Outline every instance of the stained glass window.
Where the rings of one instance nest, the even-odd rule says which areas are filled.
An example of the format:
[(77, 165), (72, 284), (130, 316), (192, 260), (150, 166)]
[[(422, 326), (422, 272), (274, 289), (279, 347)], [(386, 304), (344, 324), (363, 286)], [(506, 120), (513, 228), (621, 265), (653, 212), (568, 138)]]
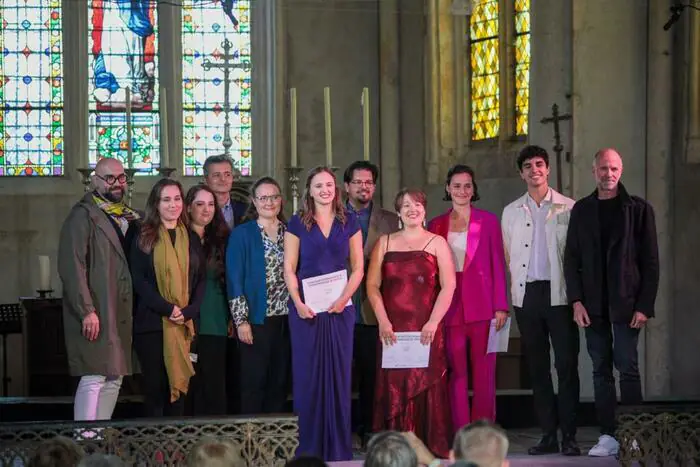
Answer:
[(471, 116), (472, 140), (480, 140), (497, 137), (499, 133), (500, 121), (499, 104), (499, 68), (499, 0), (474, 0), (469, 31), (470, 35), (471, 93)]
[(516, 91), (515, 102), (516, 135), (526, 135), (528, 131), (529, 87), (530, 51), (530, 0), (515, 0), (515, 89)]
[(159, 139), (157, 38), (156, 0), (91, 0), (88, 19), (89, 39), (89, 161), (92, 166), (102, 157), (118, 158), (128, 165), (126, 109), (126, 88), (130, 88), (132, 116), (132, 166), (144, 175), (154, 173), (159, 165)]
[(201, 175), (204, 161), (208, 156), (227, 153), (231, 156), (237, 169), (245, 176), (251, 174), (251, 69), (250, 0), (225, 1), (215, 0), (183, 0), (182, 14), (183, 78), (183, 127), (184, 175)]
[(62, 176), (64, 171), (63, 130), (62, 17), (61, 0), (1, 0), (0, 8), (0, 176)]

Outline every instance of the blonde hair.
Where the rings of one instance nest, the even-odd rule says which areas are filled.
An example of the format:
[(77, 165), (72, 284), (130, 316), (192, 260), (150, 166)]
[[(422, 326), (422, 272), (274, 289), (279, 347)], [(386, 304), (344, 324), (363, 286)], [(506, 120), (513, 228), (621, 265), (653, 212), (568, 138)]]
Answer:
[(186, 462), (187, 467), (245, 467), (246, 465), (240, 454), (240, 449), (233, 443), (229, 441), (221, 441), (211, 438), (205, 438), (195, 445), (189, 453)]

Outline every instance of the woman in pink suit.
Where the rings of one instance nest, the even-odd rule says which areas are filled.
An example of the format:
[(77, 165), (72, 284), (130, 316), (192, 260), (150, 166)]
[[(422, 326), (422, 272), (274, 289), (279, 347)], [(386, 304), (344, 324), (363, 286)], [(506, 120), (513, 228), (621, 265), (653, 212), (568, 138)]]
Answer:
[[(471, 206), (479, 197), (473, 169), (464, 165), (455, 165), (447, 174), (445, 200), (452, 201), (452, 209), (430, 221), (429, 230), (445, 238), (448, 242), (454, 255), (456, 271), (456, 287), (452, 302), (444, 320), (449, 369), (449, 394), (452, 410), (453, 424), (455, 431), (472, 421), (484, 418), (495, 422), (495, 375), (496, 353), (486, 354), (491, 319), (496, 318), (496, 326), (499, 330), (506, 322), (508, 316), (504, 251), (499, 220), (496, 215)], [(470, 413), (468, 387), (468, 376), (472, 377), (473, 403)]]

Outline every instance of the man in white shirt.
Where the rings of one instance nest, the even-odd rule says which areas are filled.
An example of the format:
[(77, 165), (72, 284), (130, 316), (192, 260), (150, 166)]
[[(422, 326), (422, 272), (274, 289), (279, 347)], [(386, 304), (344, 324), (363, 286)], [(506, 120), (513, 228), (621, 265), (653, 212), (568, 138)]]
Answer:
[[(502, 220), (502, 228), (506, 257), (510, 272), (512, 301), (532, 382), (535, 410), (543, 435), (542, 439), (527, 451), (531, 455), (555, 453), (560, 450), (557, 434), (557, 423), (562, 433), (561, 453), (574, 457), (581, 454), (576, 441), (576, 409), (579, 402), (579, 381), (578, 368), (579, 332), (573, 320), (573, 311), (567, 300), (563, 266), (563, 261), (569, 217), (575, 201), (548, 187), (549, 157), (545, 149), (537, 146), (527, 146), (520, 152), (517, 162), (521, 178), (527, 183), (527, 192), (504, 209)], [(558, 398), (555, 398), (550, 371), (550, 338), (553, 346), (558, 380)]]

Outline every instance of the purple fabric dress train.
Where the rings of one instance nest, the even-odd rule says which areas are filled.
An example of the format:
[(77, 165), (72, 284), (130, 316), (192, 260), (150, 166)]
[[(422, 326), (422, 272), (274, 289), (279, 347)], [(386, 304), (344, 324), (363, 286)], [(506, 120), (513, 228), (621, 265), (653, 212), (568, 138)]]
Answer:
[[(351, 366), (353, 350), (353, 335), (355, 320), (354, 306), (349, 306), (340, 314), (319, 313), (315, 318), (306, 320), (300, 318), (291, 299), (289, 318), (292, 352), (292, 360), (294, 411), (299, 416), (299, 445), (296, 455), (315, 455), (327, 461), (343, 461), (352, 459), (351, 436)], [(296, 215), (291, 218), (287, 231), (300, 239), (300, 247), (297, 274), (300, 292), (303, 301), (302, 279), (347, 269), (349, 257), (349, 240), (360, 228), (356, 216), (349, 214), (344, 225), (336, 219), (333, 223), (329, 237), (325, 237), (315, 223), (309, 231)]]

